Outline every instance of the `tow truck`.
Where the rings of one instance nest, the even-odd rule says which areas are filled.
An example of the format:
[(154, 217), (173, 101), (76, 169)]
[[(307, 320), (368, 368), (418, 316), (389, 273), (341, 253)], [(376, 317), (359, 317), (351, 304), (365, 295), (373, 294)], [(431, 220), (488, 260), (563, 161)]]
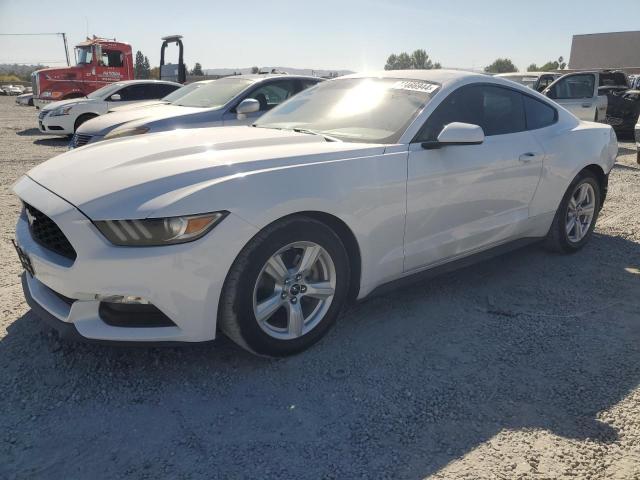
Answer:
[(92, 38), (87, 37), (86, 41), (80, 43), (75, 47), (76, 65), (62, 68), (50, 68), (39, 70), (33, 73), (31, 77), (35, 107), (40, 108), (49, 102), (82, 97), (110, 83), (115, 82), (134, 79), (134, 71), (131, 45), (127, 43), (119, 42), (114, 39), (101, 38), (94, 35)]

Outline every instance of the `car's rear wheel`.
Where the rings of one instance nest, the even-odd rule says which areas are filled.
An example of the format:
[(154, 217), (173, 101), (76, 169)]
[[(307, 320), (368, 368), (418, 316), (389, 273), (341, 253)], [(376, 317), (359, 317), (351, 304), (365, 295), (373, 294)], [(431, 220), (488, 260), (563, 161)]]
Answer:
[(328, 330), (335, 321), (341, 310), (347, 297), (350, 271), (346, 251), (338, 235), (326, 225), (316, 220), (301, 216), (293, 216), (271, 225), (257, 235), (242, 251), (232, 266), (224, 285), (219, 312), (219, 320), (222, 331), (239, 345), (255, 353), (270, 356), (285, 356), (305, 350), (319, 340)]
[(547, 237), (547, 246), (556, 251), (570, 253), (575, 252), (582, 248), (589, 240), (595, 227), (601, 204), (600, 184), (594, 174), (588, 170), (584, 170), (576, 177), (567, 190), (557, 211), (552, 225)]

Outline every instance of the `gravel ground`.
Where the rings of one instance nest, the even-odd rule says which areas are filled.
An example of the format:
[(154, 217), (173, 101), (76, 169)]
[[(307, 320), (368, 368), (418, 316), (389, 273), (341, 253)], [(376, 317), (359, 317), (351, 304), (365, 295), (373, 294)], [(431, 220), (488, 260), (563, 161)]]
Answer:
[(24, 303), (18, 277), (20, 267), (10, 244), (19, 205), (9, 186), (32, 166), (66, 150), (66, 141), (42, 137), (35, 128), (34, 109), (14, 106), (13, 99), (0, 97), (0, 259), (2, 263), (0, 340), (0, 479), (37, 479), (133, 478), (166, 479), (368, 478), (501, 479), (528, 478), (640, 479), (640, 172), (633, 143), (620, 143), (620, 158), (610, 177), (610, 193), (593, 239), (583, 251), (573, 256), (552, 255), (534, 246), (353, 306), (322, 343), (304, 354), (284, 360), (267, 360), (248, 355), (223, 338), (211, 344), (177, 348), (130, 348), (63, 343), (36, 319)]

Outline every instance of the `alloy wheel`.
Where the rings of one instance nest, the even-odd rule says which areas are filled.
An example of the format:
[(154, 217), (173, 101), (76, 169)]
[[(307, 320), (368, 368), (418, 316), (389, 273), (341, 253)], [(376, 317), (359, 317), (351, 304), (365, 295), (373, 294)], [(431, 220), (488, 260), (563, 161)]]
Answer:
[(292, 243), (280, 249), (269, 258), (258, 275), (253, 294), (253, 312), (260, 328), (271, 337), (282, 340), (290, 340), (301, 337), (315, 328), (321, 321), (329, 309), (334, 297), (336, 285), (336, 271), (334, 263), (328, 252), (321, 246), (313, 242), (304, 241)]
[(569, 201), (565, 223), (565, 227), (568, 240), (573, 243), (578, 243), (586, 236), (590, 229), (595, 214), (596, 202), (595, 192), (593, 187), (588, 181), (577, 185)]

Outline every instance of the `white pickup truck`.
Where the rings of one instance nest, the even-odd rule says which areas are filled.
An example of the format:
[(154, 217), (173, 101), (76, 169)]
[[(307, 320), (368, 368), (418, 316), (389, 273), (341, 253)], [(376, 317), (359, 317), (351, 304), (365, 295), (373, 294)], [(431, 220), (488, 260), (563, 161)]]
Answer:
[(581, 120), (593, 121), (605, 123), (606, 119), (608, 101), (606, 95), (600, 94), (599, 89), (601, 82), (606, 81), (605, 74), (598, 72), (577, 72), (565, 75), (558, 79), (543, 91), (544, 94), (571, 112)]

